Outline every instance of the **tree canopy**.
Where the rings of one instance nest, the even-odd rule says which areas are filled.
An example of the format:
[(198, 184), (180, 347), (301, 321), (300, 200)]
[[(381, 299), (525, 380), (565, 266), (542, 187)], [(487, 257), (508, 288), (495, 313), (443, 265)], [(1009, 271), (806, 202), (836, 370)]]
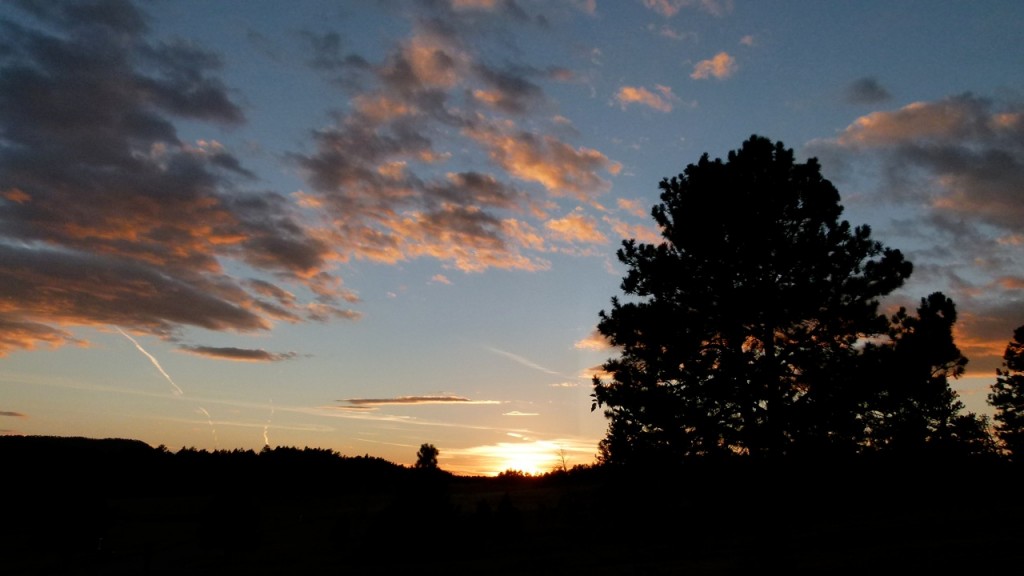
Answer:
[(1004, 352), (1002, 368), (997, 371), (997, 379), (989, 395), (988, 401), (995, 409), (996, 433), (1013, 460), (1020, 461), (1024, 456), (1024, 325), (1015, 329), (1012, 340), (1008, 344)]
[(935, 453), (983, 453), (992, 450), (987, 420), (972, 413), (963, 413), (964, 407), (948, 380), (962, 376), (968, 362), (954, 342), (953, 328), (957, 319), (957, 311), (953, 301), (939, 291), (921, 299), (916, 316), (910, 316), (904, 307), (891, 317), (887, 340), (882, 344), (868, 344), (861, 356), (857, 372), (863, 392), (864, 409), (863, 419), (867, 426), (863, 442), (868, 449), (918, 454)]
[(867, 340), (886, 333), (890, 322), (878, 311), (880, 299), (902, 285), (913, 269), (901, 253), (872, 239), (869, 226), (854, 227), (840, 217), (843, 211), (836, 188), (822, 176), (816, 159), (796, 163), (792, 149), (754, 135), (724, 161), (703, 156), (678, 176), (661, 181), (661, 202), (651, 211), (664, 240), (656, 246), (625, 239), (617, 257), (629, 270), (621, 283), (624, 299), (613, 298), (610, 311), (601, 311), (598, 329), (621, 353), (603, 365), (611, 379), (594, 378), (594, 407), (603, 406), (610, 423), (600, 454), (609, 463), (641, 460), (676, 461), (690, 457), (736, 454), (760, 456), (794, 454), (806, 449), (856, 449), (866, 435), (867, 390), (857, 382)]

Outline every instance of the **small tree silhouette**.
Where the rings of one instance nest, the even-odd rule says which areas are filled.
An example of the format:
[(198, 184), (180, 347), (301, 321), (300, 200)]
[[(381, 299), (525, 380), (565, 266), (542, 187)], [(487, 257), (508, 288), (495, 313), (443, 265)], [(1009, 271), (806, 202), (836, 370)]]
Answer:
[(557, 454), (558, 461), (555, 467), (554, 471), (563, 473), (568, 472), (568, 458), (565, 450), (563, 447), (559, 447)]
[(415, 464), (415, 468), (420, 469), (436, 470), (438, 467), (437, 457), (438, 458), (439, 451), (434, 445), (427, 443), (423, 443), (417, 453), (417, 460)]

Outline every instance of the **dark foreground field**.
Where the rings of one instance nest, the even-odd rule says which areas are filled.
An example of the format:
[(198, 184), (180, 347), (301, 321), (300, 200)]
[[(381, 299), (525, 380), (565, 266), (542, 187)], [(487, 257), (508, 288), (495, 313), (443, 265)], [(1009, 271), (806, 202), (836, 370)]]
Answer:
[(1019, 497), (1021, 475), (1004, 465), (978, 462), (946, 466), (918, 463), (794, 465), (781, 470), (741, 463), (669, 472), (618, 473), (600, 469), (582, 469), (539, 477), (465, 478), (404, 468), (375, 458), (342, 458), (327, 451), (284, 449), (261, 453), (165, 452), (136, 442), (2, 437), (0, 443), (5, 488), (0, 551), (0, 574), (625, 574), (749, 574), (765, 572), (836, 574), (899, 572), (911, 573), (1000, 572), (1017, 574), (1024, 565), (1024, 504)]

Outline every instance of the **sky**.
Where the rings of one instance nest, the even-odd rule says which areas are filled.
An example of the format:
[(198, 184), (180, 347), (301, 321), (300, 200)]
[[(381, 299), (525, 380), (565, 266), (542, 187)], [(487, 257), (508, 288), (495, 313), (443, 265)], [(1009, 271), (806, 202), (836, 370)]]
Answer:
[(438, 447), (440, 467), (461, 474), (495, 474), (510, 468), (532, 473), (593, 462), (607, 420), (590, 406), (591, 376), (613, 352), (594, 335), (599, 312), (609, 307), (625, 271), (614, 255), (623, 238), (659, 241), (649, 209), (658, 202), (658, 183), (706, 154), (723, 158), (753, 134), (784, 142), (803, 161), (814, 156), (840, 192), (845, 220), (871, 226), (874, 238), (903, 252), (915, 266), (911, 279), (883, 303), (890, 312), (940, 289), (958, 304), (957, 343), (971, 362), (955, 387), (970, 411), (991, 413), (984, 400), (1012, 331), (1024, 317), (1024, 3), (943, 1), (539, 0), (221, 1), (49, 1), (0, 3), (0, 429), (1, 433), (133, 438), (170, 448), (235, 449), (306, 445), (411, 464), (423, 442)]

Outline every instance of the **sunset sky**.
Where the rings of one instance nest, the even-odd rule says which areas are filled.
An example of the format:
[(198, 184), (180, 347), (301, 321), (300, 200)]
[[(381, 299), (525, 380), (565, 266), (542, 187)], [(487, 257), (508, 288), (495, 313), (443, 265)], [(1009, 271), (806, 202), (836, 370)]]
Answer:
[(721, 158), (754, 133), (784, 142), (802, 161), (814, 156), (839, 190), (851, 224), (871, 224), (875, 238), (904, 252), (916, 267), (910, 281), (884, 305), (912, 307), (934, 289), (953, 297), (960, 313), (956, 342), (970, 359), (967, 377), (955, 383), (969, 409), (982, 412), (1004, 348), (1024, 316), (1024, 2), (1008, 1), (757, 2), (738, 0), (492, 0), (39, 2), (0, 3), (0, 429), (1, 433), (136, 438), (155, 446), (215, 449), (310, 446), (411, 464), (422, 442), (438, 446), (440, 467), (457, 473), (492, 474), (511, 468), (532, 472), (592, 462), (607, 421), (590, 407), (590, 375), (613, 352), (593, 336), (600, 309), (607, 309), (625, 271), (614, 255), (623, 237), (658, 240), (650, 213), (662, 178), (676, 175), (705, 152)]

